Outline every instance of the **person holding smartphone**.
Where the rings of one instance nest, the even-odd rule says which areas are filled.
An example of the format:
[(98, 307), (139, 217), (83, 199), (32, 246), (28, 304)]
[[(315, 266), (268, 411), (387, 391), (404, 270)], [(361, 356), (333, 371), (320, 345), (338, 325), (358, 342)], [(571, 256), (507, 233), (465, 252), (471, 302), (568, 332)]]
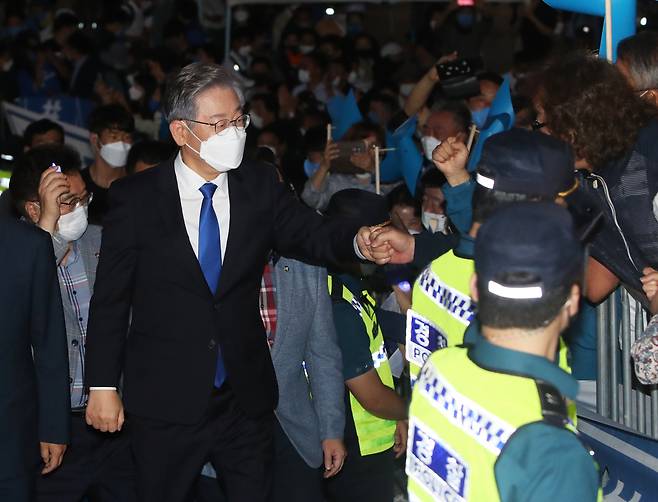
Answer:
[[(305, 185), (301, 195), (302, 200), (311, 207), (321, 211), (326, 208), (333, 194), (344, 189), (355, 188), (372, 192), (376, 190), (373, 178), (375, 168), (374, 145), (383, 146), (385, 142), (383, 130), (378, 126), (363, 121), (352, 126), (345, 134), (339, 143), (329, 140), (326, 145), (323, 156), (318, 169), (314, 172)], [(351, 154), (345, 147), (341, 148), (343, 143), (364, 141), (364, 149), (353, 149)], [(342, 173), (331, 170), (340, 162)]]

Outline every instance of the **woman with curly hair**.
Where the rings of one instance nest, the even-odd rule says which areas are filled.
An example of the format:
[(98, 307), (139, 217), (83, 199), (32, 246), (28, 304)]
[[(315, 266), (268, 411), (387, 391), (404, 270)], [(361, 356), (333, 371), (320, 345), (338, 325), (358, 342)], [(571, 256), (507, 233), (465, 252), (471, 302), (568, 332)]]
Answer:
[(572, 54), (550, 65), (543, 73), (540, 88), (535, 99), (538, 117), (534, 127), (564, 140), (573, 147), (576, 159), (576, 168), (581, 170), (578, 177), (580, 185), (568, 202), (582, 214), (603, 213), (603, 221), (593, 238), (588, 279), (589, 298), (594, 301), (599, 301), (615, 288), (620, 279), (646, 305), (649, 301), (642, 292), (641, 278), (648, 267), (658, 268), (658, 223), (653, 216), (652, 201), (658, 190), (658, 122), (654, 117), (656, 110), (641, 100), (616, 68), (606, 61), (584, 54)]

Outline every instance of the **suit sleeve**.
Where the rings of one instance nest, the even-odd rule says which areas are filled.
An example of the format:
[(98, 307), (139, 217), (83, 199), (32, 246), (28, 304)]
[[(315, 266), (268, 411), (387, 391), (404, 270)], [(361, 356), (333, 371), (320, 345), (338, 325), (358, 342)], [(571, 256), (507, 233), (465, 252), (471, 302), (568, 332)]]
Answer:
[(53, 258), (53, 248), (48, 235), (44, 232), (39, 238), (36, 250), (33, 273), (30, 337), (32, 348), (37, 382), (38, 404), (38, 427), (39, 441), (60, 444), (69, 443), (70, 427), (70, 395), (67, 341), (64, 317), (56, 268)]
[(273, 200), (273, 228), (274, 248), (282, 255), (321, 265), (335, 265), (341, 262), (357, 260), (354, 248), (354, 238), (360, 226), (357, 222), (326, 218), (299, 202), (285, 185), (276, 179), (273, 172), (267, 172), (268, 179)]
[(312, 276), (316, 292), (316, 307), (307, 345), (305, 359), (311, 386), (314, 407), (319, 420), (321, 439), (343, 439), (345, 424), (344, 389), (341, 352), (337, 342), (336, 332), (333, 320), (331, 300), (328, 293), (327, 276), (325, 269), (316, 268)]
[(104, 224), (99, 261), (93, 295), (91, 301), (86, 346), (86, 386), (91, 387), (118, 387), (122, 364), (122, 356), (128, 328), (137, 252), (134, 224), (134, 216), (129, 203), (129, 195), (121, 185), (113, 184), (109, 193), (109, 210)]

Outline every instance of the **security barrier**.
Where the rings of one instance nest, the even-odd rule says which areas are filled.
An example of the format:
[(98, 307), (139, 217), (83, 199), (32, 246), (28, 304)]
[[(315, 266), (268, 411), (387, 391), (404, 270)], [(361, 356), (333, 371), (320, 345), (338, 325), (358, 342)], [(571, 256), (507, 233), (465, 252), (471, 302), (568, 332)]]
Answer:
[(599, 414), (639, 434), (658, 439), (658, 385), (647, 386), (642, 384), (635, 378), (631, 353), (631, 347), (636, 338), (641, 336), (648, 322), (648, 314), (636, 300), (624, 288), (620, 288), (597, 308), (597, 350), (598, 364), (597, 387), (597, 410)]

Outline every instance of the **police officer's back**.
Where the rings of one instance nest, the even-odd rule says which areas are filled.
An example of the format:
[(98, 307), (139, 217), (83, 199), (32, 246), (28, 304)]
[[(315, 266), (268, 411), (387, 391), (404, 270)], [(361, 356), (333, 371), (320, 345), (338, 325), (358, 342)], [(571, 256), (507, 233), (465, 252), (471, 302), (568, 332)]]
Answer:
[(595, 501), (599, 490), (597, 471), (588, 451), (573, 431), (567, 417), (567, 399), (575, 399), (578, 384), (571, 376), (553, 363), (560, 336), (578, 310), (584, 256), (568, 212), (553, 203), (528, 202), (511, 205), (496, 212), (481, 228), (475, 244), (475, 265), (477, 281), (472, 286), (473, 299), (478, 302), (478, 316), (482, 330), (471, 347), (452, 347), (434, 353), (427, 361), (414, 388), (411, 407), (407, 463), (410, 501), (446, 500), (493, 501)]

